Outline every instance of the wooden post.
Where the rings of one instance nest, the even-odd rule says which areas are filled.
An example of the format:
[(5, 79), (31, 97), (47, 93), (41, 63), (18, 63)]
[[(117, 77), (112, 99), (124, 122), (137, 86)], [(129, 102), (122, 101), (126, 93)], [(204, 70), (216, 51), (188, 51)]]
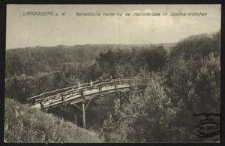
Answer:
[(62, 103), (64, 106), (64, 97), (61, 93)]
[(80, 89), (80, 92), (81, 96), (84, 100), (85, 102), (84, 93), (83, 89)]
[(121, 96), (120, 101), (120, 109), (122, 109), (123, 100)]
[(102, 90), (102, 85), (100, 83), (99, 88), (100, 93)]
[(86, 124), (85, 113), (85, 101), (84, 92), (82, 88), (80, 91), (81, 92), (81, 96), (83, 99), (82, 106), (81, 111), (82, 109), (82, 114), (83, 124), (83, 128), (86, 128)]
[(122, 93), (120, 90), (119, 95), (120, 107), (121, 110), (122, 108), (123, 98)]
[(85, 104), (86, 103), (82, 102), (82, 110), (83, 124), (83, 128), (86, 128), (86, 124), (85, 111)]
[(115, 81), (114, 86), (115, 90), (117, 87), (117, 83)]
[(41, 108), (42, 110), (44, 107), (44, 106), (42, 102), (40, 102)]
[(34, 106), (35, 104), (35, 98), (33, 98), (32, 103)]
[[(77, 113), (75, 113), (74, 116), (74, 122), (77, 126)], [(75, 110), (74, 109), (74, 111), (75, 111)]]

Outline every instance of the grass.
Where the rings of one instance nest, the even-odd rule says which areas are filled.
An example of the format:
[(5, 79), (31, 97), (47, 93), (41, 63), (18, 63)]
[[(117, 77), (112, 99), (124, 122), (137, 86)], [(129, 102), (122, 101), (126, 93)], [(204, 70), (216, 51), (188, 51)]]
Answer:
[(100, 137), (95, 133), (78, 127), (72, 123), (59, 118), (50, 114), (46, 113), (34, 108), (29, 107), (28, 105), (24, 105), (17, 102), (13, 100), (6, 98), (5, 101), (5, 115), (4, 134), (4, 138), (5, 142), (10, 143), (67, 143), (100, 143), (104, 141)]

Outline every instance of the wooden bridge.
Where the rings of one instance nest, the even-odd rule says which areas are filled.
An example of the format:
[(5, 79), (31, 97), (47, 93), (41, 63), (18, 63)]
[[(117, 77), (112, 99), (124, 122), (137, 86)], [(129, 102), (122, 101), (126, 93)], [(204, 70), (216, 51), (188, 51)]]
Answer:
[[(84, 129), (86, 127), (85, 116), (85, 111), (91, 100), (92, 99), (100, 96), (104, 96), (104, 94), (106, 94), (115, 93), (120, 100), (121, 105), (124, 100), (128, 100), (129, 102), (130, 97), (129, 90), (130, 92), (131, 84), (136, 78), (134, 78), (130, 77), (130, 78), (115, 79), (111, 79), (99, 80), (93, 82), (82, 84), (78, 84), (78, 85), (60, 89), (52, 91), (41, 93), (43, 94), (38, 95), (28, 98), (28, 100), (33, 106), (42, 110), (46, 110), (55, 107), (63, 105), (73, 105), (77, 108), (82, 111), (83, 115), (83, 125)], [(81, 102), (81, 107), (77, 105)]]

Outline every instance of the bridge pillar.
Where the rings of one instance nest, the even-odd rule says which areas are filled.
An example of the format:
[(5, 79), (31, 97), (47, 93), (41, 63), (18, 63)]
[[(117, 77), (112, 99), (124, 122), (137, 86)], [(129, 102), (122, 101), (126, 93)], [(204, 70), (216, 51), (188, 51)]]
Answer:
[(127, 102), (131, 103), (131, 98), (130, 93), (127, 93), (119, 91), (118, 94), (116, 91), (116, 95), (119, 99), (120, 103), (120, 107), (122, 110), (122, 106), (125, 100), (127, 100)]
[(90, 98), (87, 104), (86, 104), (84, 99), (82, 102), (78, 102), (81, 103), (81, 107), (79, 106), (75, 103), (74, 103), (70, 105), (74, 105), (74, 109), (75, 107), (78, 108), (82, 113), (82, 118), (83, 128), (86, 128), (86, 109), (90, 103), (91, 101), (91, 100)]
[(33, 98), (32, 103), (32, 105), (35, 105), (35, 98)]
[(83, 128), (86, 128), (86, 123), (85, 110), (85, 104), (86, 103), (82, 102), (82, 114), (83, 124)]
[(74, 122), (77, 126), (77, 113), (74, 113)]
[(123, 100), (123, 96), (121, 95), (123, 95), (121, 91), (120, 90), (119, 95), (117, 95), (119, 99), (120, 103), (120, 109), (122, 109)]

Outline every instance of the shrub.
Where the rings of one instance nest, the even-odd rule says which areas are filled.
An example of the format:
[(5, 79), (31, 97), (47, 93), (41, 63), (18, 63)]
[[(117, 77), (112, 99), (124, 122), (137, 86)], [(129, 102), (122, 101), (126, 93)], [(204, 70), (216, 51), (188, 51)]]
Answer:
[(74, 125), (73, 123), (65, 121), (54, 116), (50, 114), (44, 113), (37, 109), (34, 109), (25, 105), (20, 104), (10, 99), (6, 98), (5, 105), (5, 117), (4, 136), (5, 142), (22, 143), (78, 143), (76, 142), (83, 143), (96, 143), (103, 142), (96, 133), (85, 130)]

